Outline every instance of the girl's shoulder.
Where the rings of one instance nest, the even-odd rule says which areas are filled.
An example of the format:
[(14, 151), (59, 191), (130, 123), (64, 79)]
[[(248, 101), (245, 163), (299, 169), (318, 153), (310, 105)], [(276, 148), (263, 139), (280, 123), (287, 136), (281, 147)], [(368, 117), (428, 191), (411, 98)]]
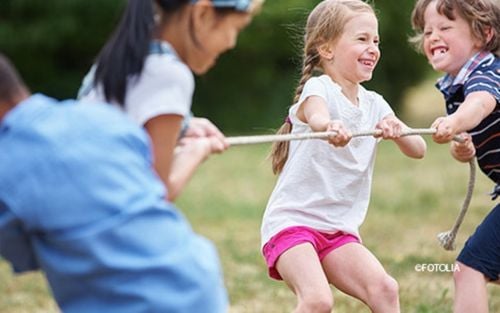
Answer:
[(320, 76), (314, 76), (308, 79), (305, 84), (302, 92), (301, 97), (302, 98), (312, 95), (319, 95), (327, 99), (335, 96), (341, 94), (341, 87), (336, 83), (327, 75), (322, 75)]
[(330, 76), (323, 74), (323, 75), (311, 77), (306, 83), (307, 84), (313, 84), (320, 85), (326, 88), (336, 91), (341, 91), (341, 87), (336, 82), (332, 80)]
[(382, 95), (378, 93), (375, 91), (366, 89), (366, 88), (361, 85), (360, 86), (359, 93), (361, 98), (370, 103), (374, 104), (381, 103), (385, 103), (387, 102)]
[(173, 55), (152, 54), (147, 57), (145, 62), (143, 71), (141, 75), (153, 77), (161, 79), (175, 80), (186, 81), (194, 81), (194, 76), (189, 67)]

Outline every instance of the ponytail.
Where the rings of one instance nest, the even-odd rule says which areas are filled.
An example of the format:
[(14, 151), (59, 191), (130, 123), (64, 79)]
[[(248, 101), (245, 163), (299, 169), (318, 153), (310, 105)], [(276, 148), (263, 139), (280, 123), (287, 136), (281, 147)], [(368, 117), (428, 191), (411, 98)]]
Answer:
[[(305, 54), (302, 70), (302, 75), (296, 90), (294, 98), (294, 103), (298, 102), (301, 94), (307, 81), (313, 76), (313, 73), (319, 63), (319, 56), (317, 51), (310, 51)], [(290, 143), (287, 141), (273, 143), (269, 157), (272, 163), (272, 169), (274, 174), (279, 174), (283, 169), (288, 157)], [(276, 133), (279, 135), (292, 133), (292, 124), (288, 116), (285, 122)]]
[(139, 75), (143, 68), (145, 57), (147, 56), (154, 26), (154, 21), (153, 4), (151, 0), (129, 0), (126, 9), (118, 26), (100, 53), (97, 59), (97, 65), (94, 82), (94, 86), (102, 84), (104, 95), (108, 102), (116, 102), (123, 106), (125, 101), (127, 81), (130, 76)]
[(149, 53), (149, 45), (153, 38), (153, 33), (155, 26), (155, 6), (162, 11), (162, 15), (173, 12), (188, 4), (190, 0), (129, 0), (118, 26), (98, 56), (96, 62), (97, 67), (94, 79), (94, 87), (101, 84), (103, 88), (104, 96), (108, 102), (116, 102), (123, 106), (125, 101), (126, 91), (128, 79), (134, 76), (140, 76), (144, 65), (145, 59)]

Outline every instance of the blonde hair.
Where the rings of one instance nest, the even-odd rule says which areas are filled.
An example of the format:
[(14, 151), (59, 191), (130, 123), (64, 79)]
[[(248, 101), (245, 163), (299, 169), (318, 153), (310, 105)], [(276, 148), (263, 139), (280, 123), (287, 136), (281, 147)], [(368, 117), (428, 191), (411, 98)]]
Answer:
[[(360, 0), (324, 0), (317, 5), (308, 16), (307, 23), (305, 28), (304, 43), (302, 61), (301, 77), (297, 86), (293, 102), (297, 103), (307, 81), (313, 76), (315, 72), (322, 72), (321, 64), (321, 60), (318, 49), (322, 44), (329, 43), (335, 43), (343, 33), (345, 25), (354, 17), (354, 13), (360, 13), (367, 12), (375, 14), (373, 8), (368, 4)], [(288, 157), (289, 146), (289, 142), (277, 142), (272, 145), (270, 156), (272, 163), (273, 174), (279, 174), (282, 170)], [(286, 134), (291, 132), (293, 126), (288, 119), (278, 130), (277, 134)]]
[[(473, 36), (483, 42), (483, 49), (494, 53), (500, 57), (500, 2), (497, 0), (418, 0), (415, 5), (412, 15), (412, 26), (415, 33), (409, 40), (420, 53), (423, 49), (423, 36), (425, 25), (425, 20), (424, 15), (427, 8), (432, 2), (436, 2), (437, 12), (445, 16), (451, 20), (455, 20), (457, 14), (464, 19), (470, 26)], [(491, 29), (492, 37), (488, 42), (487, 31)]]

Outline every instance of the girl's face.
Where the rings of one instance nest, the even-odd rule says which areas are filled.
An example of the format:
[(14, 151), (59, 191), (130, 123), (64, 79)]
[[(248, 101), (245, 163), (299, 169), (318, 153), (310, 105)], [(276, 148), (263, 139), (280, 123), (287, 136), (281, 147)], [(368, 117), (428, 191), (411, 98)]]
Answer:
[(334, 43), (332, 54), (332, 60), (327, 62), (328, 63), (325, 67), (331, 69), (331, 74), (336, 82), (343, 84), (341, 82), (356, 84), (370, 80), (380, 57), (378, 27), (378, 22), (374, 14), (368, 12), (359, 14), (355, 14), (346, 24), (343, 32), (339, 39)]
[(206, 72), (215, 65), (218, 57), (223, 53), (235, 47), (239, 33), (250, 23), (252, 18), (251, 14), (245, 13), (227, 13), (222, 15), (217, 13), (214, 8), (212, 14), (205, 17), (205, 22), (203, 26), (198, 28), (196, 35), (198, 42), (193, 48), (187, 60), (189, 67), (197, 74), (202, 74)]
[(429, 4), (424, 13), (425, 26), (424, 28), (423, 49), (425, 54), (430, 63), (435, 70), (445, 72), (453, 76), (457, 75), (464, 64), (475, 54), (481, 50), (481, 42), (473, 36), (470, 26), (461, 16), (455, 13), (455, 20), (450, 20), (445, 16), (438, 13), (435, 0)]

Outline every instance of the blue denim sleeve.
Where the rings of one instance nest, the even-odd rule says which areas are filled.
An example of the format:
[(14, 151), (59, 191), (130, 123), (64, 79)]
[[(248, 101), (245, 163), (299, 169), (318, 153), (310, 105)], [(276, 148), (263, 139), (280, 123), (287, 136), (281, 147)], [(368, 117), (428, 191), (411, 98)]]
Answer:
[(17, 273), (38, 269), (39, 267), (33, 251), (30, 238), (28, 234), (24, 229), (21, 220), (16, 217), (8, 208), (4, 202), (0, 200), (0, 256), (1, 256), (11, 263), (13, 270)]

